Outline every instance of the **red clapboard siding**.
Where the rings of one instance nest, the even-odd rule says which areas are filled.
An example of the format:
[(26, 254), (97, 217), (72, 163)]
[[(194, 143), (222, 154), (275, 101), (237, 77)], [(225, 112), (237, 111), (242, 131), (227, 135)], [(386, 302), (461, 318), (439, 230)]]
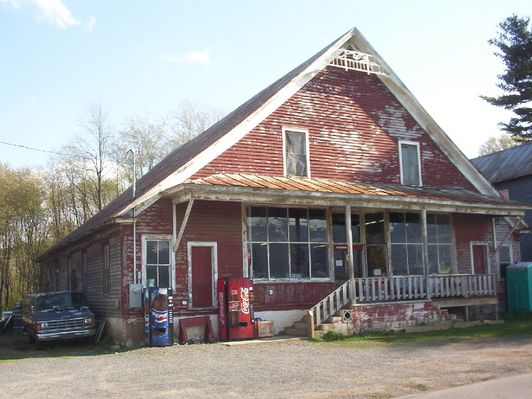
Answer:
[(234, 173), (262, 174), (279, 176), (283, 175), (282, 142), (282, 127), (293, 127), (309, 129), (311, 176), (316, 177), (365, 182), (400, 183), (399, 163), (397, 146), (400, 139), (420, 141), (423, 182), (425, 186), (474, 188), (472, 186), (380, 81), (376, 76), (332, 67), (327, 67), (241, 140), (194, 175), (195, 178), (223, 172)]
[(297, 283), (259, 283), (254, 285), (255, 299), (255, 311), (272, 310), (302, 309), (311, 307), (333, 291), (334, 287), (333, 283), (328, 282), (318, 283), (303, 282)]
[[(483, 215), (455, 214), (452, 221), (453, 225), (456, 245), (457, 263), (457, 269), (458, 273), (471, 273), (471, 256), (470, 241), (476, 241), (485, 242), (489, 244), (489, 251), (488, 258), (492, 253), (493, 244), (491, 218), (492, 217)], [(492, 270), (494, 270), (494, 259), (489, 260), (492, 264)]]

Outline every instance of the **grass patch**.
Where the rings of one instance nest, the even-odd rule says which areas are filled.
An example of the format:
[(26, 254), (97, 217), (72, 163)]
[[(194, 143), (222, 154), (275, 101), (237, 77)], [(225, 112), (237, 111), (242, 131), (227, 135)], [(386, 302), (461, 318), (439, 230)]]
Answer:
[(447, 330), (427, 332), (421, 332), (405, 334), (395, 333), (369, 333), (346, 336), (337, 333), (331, 332), (326, 333), (322, 338), (313, 340), (314, 342), (331, 343), (346, 345), (354, 344), (379, 346), (392, 345), (425, 344), (423, 343), (441, 344), (482, 339), (511, 338), (532, 338), (532, 314), (509, 314), (504, 317), (505, 324), (483, 325), (465, 328), (452, 328)]

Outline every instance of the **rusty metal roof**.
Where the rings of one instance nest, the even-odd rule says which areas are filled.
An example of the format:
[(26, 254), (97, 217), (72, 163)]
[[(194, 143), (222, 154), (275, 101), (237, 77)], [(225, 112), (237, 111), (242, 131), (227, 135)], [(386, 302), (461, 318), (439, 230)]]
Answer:
[(519, 145), (519, 146), (471, 159), (471, 161), (484, 176), (492, 183), (497, 183), (529, 175), (532, 175), (532, 142)]
[(284, 191), (347, 195), (380, 198), (386, 197), (391, 198), (401, 198), (421, 201), (425, 200), (433, 202), (438, 201), (447, 203), (451, 202), (463, 204), (480, 205), (505, 208), (510, 207), (524, 209), (528, 205), (518, 202), (509, 200), (499, 197), (489, 196), (463, 189), (419, 187), (374, 183), (363, 183), (317, 178), (289, 177), (240, 174), (227, 174), (221, 173), (202, 178), (186, 181), (183, 185), (192, 190), (194, 186), (203, 187), (229, 187), (246, 189), (257, 192), (272, 191)]

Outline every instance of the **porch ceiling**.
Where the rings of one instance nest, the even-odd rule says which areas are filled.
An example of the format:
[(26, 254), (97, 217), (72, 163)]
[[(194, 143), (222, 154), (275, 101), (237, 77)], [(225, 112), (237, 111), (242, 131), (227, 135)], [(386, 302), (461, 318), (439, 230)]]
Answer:
[(186, 198), (191, 195), (198, 199), (225, 200), (253, 202), (331, 206), (341, 206), (348, 205), (369, 208), (404, 209), (424, 209), (434, 211), (488, 214), (507, 216), (522, 216), (529, 205), (496, 197), (489, 196), (461, 189), (416, 187), (373, 183), (356, 183), (345, 181), (315, 178), (287, 177), (237, 174), (216, 174), (206, 177), (187, 181), (183, 184), (167, 191), (167, 195)]

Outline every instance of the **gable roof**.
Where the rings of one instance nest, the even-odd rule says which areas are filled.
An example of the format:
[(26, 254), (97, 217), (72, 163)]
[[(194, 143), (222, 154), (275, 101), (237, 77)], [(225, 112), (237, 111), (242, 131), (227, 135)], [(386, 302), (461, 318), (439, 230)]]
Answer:
[(203, 133), (173, 151), (142, 177), (137, 183), (136, 198), (132, 201), (132, 188), (128, 189), (119, 196), (100, 212), (54, 246), (44, 256), (98, 229), (105, 224), (113, 222), (115, 218), (127, 215), (130, 210), (135, 209), (139, 213), (162, 196), (168, 190), (186, 181), (195, 173), (237, 142), (313, 78), (331, 61), (338, 50), (345, 46), (351, 45), (359, 50), (372, 56), (383, 68), (385, 74), (377, 76), (447, 156), (481, 193), (498, 196), (498, 193), (470, 162), (423, 108), (412, 94), (355, 27), (300, 65), (247, 101)]
[(532, 175), (532, 142), (523, 144), (518, 146), (482, 156), (470, 160), (484, 176), (492, 183), (497, 183), (529, 175)]

